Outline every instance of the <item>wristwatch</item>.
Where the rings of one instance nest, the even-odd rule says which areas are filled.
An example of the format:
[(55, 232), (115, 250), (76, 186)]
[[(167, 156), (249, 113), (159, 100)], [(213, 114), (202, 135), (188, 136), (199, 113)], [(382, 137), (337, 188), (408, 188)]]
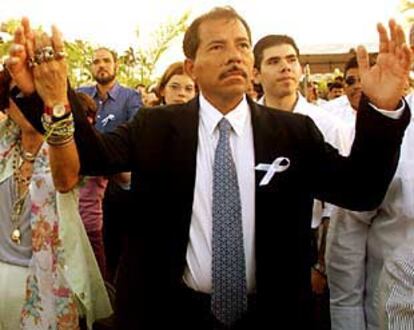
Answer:
[(64, 115), (69, 115), (70, 113), (70, 106), (67, 104), (58, 103), (51, 107), (45, 106), (44, 112), (52, 119), (55, 121), (62, 119), (66, 116)]

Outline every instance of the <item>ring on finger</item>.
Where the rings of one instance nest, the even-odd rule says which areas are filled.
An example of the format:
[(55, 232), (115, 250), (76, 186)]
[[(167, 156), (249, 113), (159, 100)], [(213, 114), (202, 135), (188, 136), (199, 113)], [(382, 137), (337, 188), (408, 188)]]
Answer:
[(44, 56), (43, 52), (40, 52), (36, 51), (34, 57), (34, 63), (36, 63), (36, 65), (39, 65), (44, 62)]
[(50, 46), (45, 46), (47, 47), (42, 48), (43, 58), (44, 61), (48, 62), (54, 59), (55, 58), (54, 54), (55, 55), (54, 49)]
[(65, 58), (67, 54), (66, 53), (65, 51), (55, 51), (54, 56), (55, 59), (57, 60), (61, 60)]
[(29, 68), (33, 68), (39, 64), (35, 61), (34, 57), (30, 57), (28, 60), (28, 64)]

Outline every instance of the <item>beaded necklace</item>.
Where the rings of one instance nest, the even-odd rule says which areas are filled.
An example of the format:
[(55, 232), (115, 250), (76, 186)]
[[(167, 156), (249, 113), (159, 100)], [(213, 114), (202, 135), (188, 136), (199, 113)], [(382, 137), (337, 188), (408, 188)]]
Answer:
[(13, 177), (15, 185), (15, 198), (12, 207), (11, 221), (12, 225), (11, 239), (15, 244), (20, 244), (21, 240), (21, 235), (20, 227), (22, 222), (21, 218), (24, 207), (25, 202), (29, 192), (29, 187), (31, 176), (32, 175), (24, 176), (22, 172), (22, 167), (25, 161), (32, 165), (35, 161), (36, 155), (26, 151), (24, 151), (21, 145), (21, 140), (16, 144), (16, 148), (13, 157), (13, 161), (12, 165), (13, 171)]

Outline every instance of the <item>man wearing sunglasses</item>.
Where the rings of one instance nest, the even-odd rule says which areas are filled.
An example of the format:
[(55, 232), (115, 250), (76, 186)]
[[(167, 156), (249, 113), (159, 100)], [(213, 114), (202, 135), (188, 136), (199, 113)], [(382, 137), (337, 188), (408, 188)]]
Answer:
[[(382, 203), (377, 209), (367, 212), (357, 212), (338, 208), (331, 216), (331, 221), (329, 229), (326, 256), (326, 263), (330, 292), (332, 329), (339, 330), (344, 329), (362, 330), (379, 328), (378, 309), (375, 296), (378, 289), (378, 280), (384, 263), (402, 241), (414, 233), (414, 206), (412, 202), (412, 197), (414, 193), (414, 180), (412, 180), (412, 165), (414, 161), (414, 150), (408, 146), (414, 143), (414, 127), (412, 120), (405, 133), (400, 156), (398, 168)], [(351, 58), (345, 66), (345, 95), (326, 104), (330, 112), (341, 118), (354, 128), (361, 95), (361, 86), (358, 66), (356, 58)], [(350, 147), (353, 141), (353, 137), (349, 142)]]
[[(345, 78), (345, 93), (348, 98), (351, 105), (353, 109), (358, 109), (359, 103), (361, 96), (362, 91), (361, 88), (361, 83), (358, 71), (358, 67), (354, 56), (349, 63)], [(354, 62), (356, 66), (354, 68)]]
[[(335, 116), (340, 117), (344, 122), (353, 126), (355, 122), (356, 118), (356, 112), (358, 108), (362, 93), (361, 83), (360, 79), (358, 66), (356, 57), (351, 57), (348, 61), (345, 66), (344, 73), (344, 95), (337, 98), (321, 105), (324, 108), (328, 110)], [(352, 141), (349, 145), (349, 148), (352, 143)]]

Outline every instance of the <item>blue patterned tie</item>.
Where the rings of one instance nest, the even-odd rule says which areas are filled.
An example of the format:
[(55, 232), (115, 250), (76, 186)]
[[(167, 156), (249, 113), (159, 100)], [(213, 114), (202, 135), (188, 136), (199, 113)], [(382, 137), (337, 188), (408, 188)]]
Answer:
[(243, 244), (242, 218), (240, 196), (236, 168), (232, 157), (229, 139), (231, 126), (227, 119), (223, 118), (218, 124), (220, 135), (215, 154), (213, 173), (213, 209), (212, 252), (212, 288), (211, 309), (214, 316), (225, 325), (229, 326), (239, 319), (247, 309), (247, 294), (245, 260)]

